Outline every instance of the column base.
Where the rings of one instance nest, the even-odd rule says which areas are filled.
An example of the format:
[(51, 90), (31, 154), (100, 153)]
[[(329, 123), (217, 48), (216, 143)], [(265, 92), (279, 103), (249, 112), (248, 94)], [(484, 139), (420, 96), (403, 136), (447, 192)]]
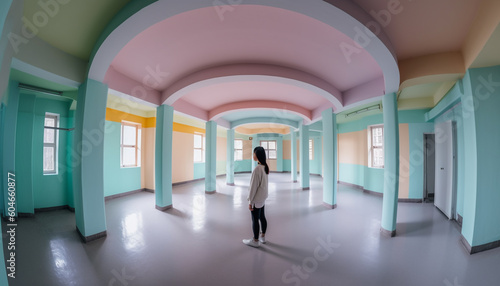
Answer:
[(173, 205), (172, 204), (164, 207), (161, 207), (157, 205), (155, 205), (155, 208), (160, 211), (165, 211), (173, 208)]
[(298, 183), (298, 181), (297, 180), (293, 180), (293, 183)]
[(337, 204), (332, 205), (328, 203), (324, 202), (323, 201), (323, 205), (328, 208), (330, 209), (334, 209), (337, 208)]
[(107, 232), (105, 231), (92, 235), (88, 236), (84, 236), (76, 226), (76, 230), (80, 237), (84, 243), (88, 243), (99, 239), (104, 238), (107, 236)]
[(235, 183), (226, 183), (226, 185), (231, 186), (235, 186)]
[(211, 195), (216, 193), (216, 190), (210, 191), (205, 190), (205, 194), (207, 194)]
[(303, 191), (310, 190), (310, 187), (303, 187), (302, 189)]
[(380, 230), (381, 234), (386, 237), (395, 237), (396, 235), (396, 230), (390, 231), (385, 229), (381, 227)]

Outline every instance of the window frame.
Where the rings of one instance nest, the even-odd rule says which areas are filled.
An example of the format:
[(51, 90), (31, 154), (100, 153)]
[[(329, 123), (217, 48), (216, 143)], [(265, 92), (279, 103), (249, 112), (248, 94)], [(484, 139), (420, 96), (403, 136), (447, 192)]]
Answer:
[[(205, 146), (206, 148), (205, 141), (205, 134), (196, 132), (193, 135), (193, 162), (196, 163), (205, 163)], [(194, 136), (201, 136), (201, 148), (198, 148), (194, 146)], [(195, 160), (194, 155), (194, 154), (196, 150), (201, 150), (201, 160), (199, 161)]]
[[(121, 124), (120, 149), (120, 168), (132, 168), (141, 167), (141, 157), (142, 159), (141, 152), (142, 129), (142, 125), (139, 123), (127, 121), (122, 120)], [(135, 145), (127, 145), (123, 143), (124, 138), (123, 133), (124, 135), (124, 130), (125, 126), (134, 127), (135, 129)], [(135, 165), (125, 165), (123, 160), (124, 152), (123, 153), (124, 148), (135, 148)]]
[[(384, 125), (382, 124), (376, 124), (378, 125), (374, 125), (368, 126), (368, 153), (369, 167), (372, 168), (380, 169), (384, 169), (384, 159), (385, 161), (384, 155), (385, 157), (384, 148), (385, 148), (384, 143)], [(373, 130), (379, 128), (383, 129), (382, 130), (382, 141), (381, 146), (375, 146), (373, 143)], [(374, 150), (375, 150), (378, 149), (382, 150), (382, 165), (374, 165)]]
[[(278, 155), (277, 144), (277, 140), (260, 140), (259, 144), (260, 144), (259, 146), (263, 147), (262, 144), (263, 142), (267, 142), (267, 144), (268, 148), (264, 148), (266, 153), (266, 159), (269, 160), (277, 160)], [(269, 154), (269, 150), (272, 150), (276, 152), (276, 158), (270, 158)], [(275, 146), (275, 149), (269, 149), (269, 144), (270, 142), (274, 142)]]
[[(59, 137), (59, 130), (55, 128), (59, 128), (60, 118), (60, 114), (59, 114), (48, 112), (45, 113), (44, 122), (43, 148), (42, 157), (43, 155), (42, 161), (43, 175), (57, 175), (58, 173), (58, 151), (59, 143), (58, 145)], [(53, 155), (54, 163), (53, 161), (54, 170), (46, 170), (44, 169), (45, 157), (45, 149), (46, 147), (55, 149), (54, 150), (54, 157)], [(45, 140), (45, 131), (47, 130), (50, 129), (54, 130), (54, 143), (46, 143)], [(48, 118), (52, 118), (55, 120), (54, 127), (54, 129), (50, 128), (46, 128), (45, 123), (45, 119)]]
[[(243, 139), (234, 139), (234, 161), (243, 161)], [(236, 141), (241, 141), (241, 149), (237, 148), (236, 147)], [(241, 151), (241, 159), (237, 159), (237, 151)]]

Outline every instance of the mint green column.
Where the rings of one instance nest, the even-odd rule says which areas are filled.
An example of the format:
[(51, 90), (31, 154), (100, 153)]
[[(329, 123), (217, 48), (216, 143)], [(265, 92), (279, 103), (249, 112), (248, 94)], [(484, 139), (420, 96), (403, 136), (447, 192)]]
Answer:
[[(66, 162), (67, 168), (67, 202), (70, 210), (74, 210), (75, 206), (74, 202), (73, 181), (73, 170), (71, 162), (72, 158), (72, 147), (74, 143), (74, 131), (69, 131), (67, 134), (66, 146), (67, 158)], [(67, 123), (68, 128), (73, 128), (75, 125), (75, 110), (69, 110), (68, 115)]]
[(310, 181), (309, 174), (309, 126), (301, 124), (299, 127), (300, 148), (299, 152), (300, 160), (300, 178), (301, 186), (303, 190), (310, 190), (309, 179)]
[[(23, 1), (3, 0), (0, 3), (0, 101), (6, 95), (5, 93), (9, 84), (9, 77), (12, 58), (15, 52), (12, 44), (9, 39), (9, 34), (11, 33), (20, 34), (19, 29), (21, 25), (21, 19), (23, 16)], [(22, 42), (21, 46), (25, 44)]]
[(174, 110), (172, 106), (164, 105), (157, 106), (156, 123), (155, 150), (155, 199), (156, 209), (163, 211), (172, 208), (172, 159), (173, 145), (172, 141), (173, 135), (173, 116)]
[(212, 121), (208, 121), (206, 124), (206, 139), (205, 162), (205, 192), (208, 194), (214, 194), (216, 191), (216, 155), (217, 133), (217, 126), (216, 122)]
[(328, 109), (322, 112), (323, 136), (323, 155), (322, 157), (324, 161), (323, 166), (324, 167), (323, 174), (323, 203), (327, 206), (333, 209), (337, 207), (336, 197), (337, 199), (337, 169), (336, 171), (337, 163), (337, 132), (336, 115), (334, 114), (332, 109)]
[(396, 227), (399, 179), (399, 129), (397, 103), (397, 97), (395, 93), (385, 94), (383, 98), (383, 111), (384, 133), (384, 181), (383, 204), (381, 226), (381, 233), (391, 237), (396, 235)]
[(226, 170), (226, 184), (229, 185), (234, 186), (234, 143), (235, 131), (234, 129), (231, 129), (227, 130), (227, 149)]
[(104, 152), (104, 132), (108, 87), (107, 85), (91, 79), (88, 79), (80, 85), (78, 92), (78, 101), (75, 116), (74, 145), (73, 166), (73, 182), (76, 224), (77, 230), (84, 241), (88, 242), (106, 236), (106, 224), (104, 200), (104, 178), (103, 174)]
[(253, 160), (253, 151), (256, 147), (260, 146), (260, 143), (258, 138), (258, 134), (255, 134), (252, 140), (252, 154), (251, 158), (252, 162), (252, 171), (254, 170), (257, 165), (257, 162)]
[(291, 128), (290, 130), (291, 136), (291, 176), (292, 182), (296, 183), (297, 181), (297, 135), (296, 131)]
[(279, 172), (283, 172), (283, 151), (282, 153), (283, 147), (283, 136), (281, 135), (279, 135), (279, 139), (278, 137), (276, 141), (277, 147), (277, 170), (275, 171)]

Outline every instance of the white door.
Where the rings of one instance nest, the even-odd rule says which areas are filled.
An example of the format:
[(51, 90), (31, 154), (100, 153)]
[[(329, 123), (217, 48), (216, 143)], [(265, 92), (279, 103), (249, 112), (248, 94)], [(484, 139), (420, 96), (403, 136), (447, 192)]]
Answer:
[(450, 219), (455, 219), (454, 192), (453, 180), (454, 172), (454, 147), (453, 124), (451, 121), (435, 124), (435, 192), (434, 205), (438, 208)]

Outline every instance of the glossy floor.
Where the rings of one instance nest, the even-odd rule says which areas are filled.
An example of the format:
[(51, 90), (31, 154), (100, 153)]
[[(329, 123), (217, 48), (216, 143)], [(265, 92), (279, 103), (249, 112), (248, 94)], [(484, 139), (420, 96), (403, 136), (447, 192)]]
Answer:
[(267, 234), (268, 243), (258, 249), (245, 246), (240, 240), (251, 237), (250, 215), (245, 201), (250, 174), (236, 175), (234, 187), (226, 186), (223, 178), (217, 180), (217, 194), (204, 195), (204, 181), (191, 183), (174, 187), (174, 209), (162, 213), (154, 208), (154, 194), (144, 192), (106, 202), (107, 238), (83, 245), (76, 232), (74, 214), (65, 210), (36, 214), (35, 218), (20, 219), (17, 231), (17, 278), (9, 280), (12, 285), (274, 285), (500, 285), (500, 248), (469, 256), (459, 242), (460, 233), (457, 224), (447, 220), (432, 204), (399, 203), (397, 238), (383, 238), (379, 233), (382, 199), (345, 186), (339, 186), (338, 209), (329, 210), (322, 206), (322, 181), (320, 177), (311, 176), (311, 191), (302, 191), (297, 183), (290, 183), (289, 174), (270, 174), (270, 195), (266, 205), (269, 228)]

